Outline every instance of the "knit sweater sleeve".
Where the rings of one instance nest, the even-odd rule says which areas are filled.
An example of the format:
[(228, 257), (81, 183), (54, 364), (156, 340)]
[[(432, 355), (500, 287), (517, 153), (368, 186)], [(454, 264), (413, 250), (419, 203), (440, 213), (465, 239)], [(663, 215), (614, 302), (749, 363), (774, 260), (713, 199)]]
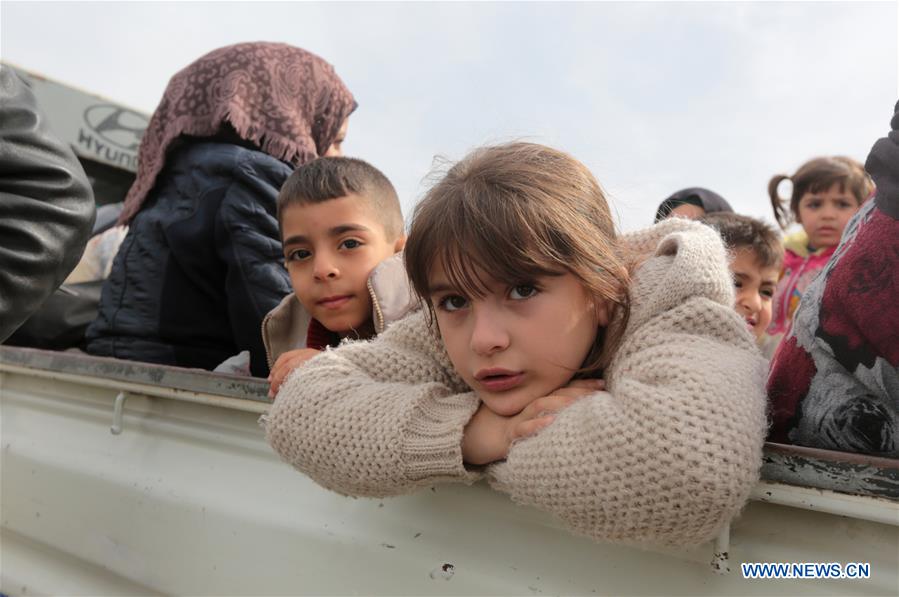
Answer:
[(606, 374), (607, 390), (587, 397), (561, 412), (554, 423), (535, 436), (513, 446), (506, 461), (490, 466), (491, 483), (520, 503), (533, 505), (559, 516), (572, 530), (602, 540), (625, 543), (688, 546), (707, 541), (740, 510), (757, 479), (766, 424), (763, 386), (766, 367), (743, 321), (732, 309), (733, 290), (722, 242), (712, 230), (694, 223), (681, 223), (663, 237), (654, 254), (636, 271), (631, 291), (632, 311), (623, 340)]
[(289, 375), (282, 386), (267, 417), (263, 421), (268, 441), (281, 458), (326, 488), (348, 495), (376, 497), (406, 493), (443, 481), (475, 482), (481, 475), (463, 466), (461, 447), (463, 429), (479, 405), (477, 398), (454, 373), (445, 351), (428, 328), (424, 315), (420, 310), (397, 322), (371, 342), (350, 342), (320, 354)]

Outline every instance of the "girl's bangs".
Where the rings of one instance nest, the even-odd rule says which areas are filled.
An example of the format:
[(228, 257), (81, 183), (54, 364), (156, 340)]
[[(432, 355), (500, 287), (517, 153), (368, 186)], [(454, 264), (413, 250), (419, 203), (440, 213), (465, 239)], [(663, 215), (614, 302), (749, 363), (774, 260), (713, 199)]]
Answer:
[[(535, 230), (519, 222), (493, 222), (488, 226), (477, 226), (467, 225), (460, 219), (454, 220), (462, 225), (455, 226), (452, 217), (431, 231), (426, 270), (430, 289), (431, 274), (436, 266), (442, 267), (449, 285), (467, 296), (481, 297), (487, 294), (489, 282), (497, 281), (510, 287), (532, 282), (539, 277), (563, 275), (567, 270), (563, 261), (552, 258), (557, 251), (540, 250), (539, 243), (535, 241)], [(429, 291), (424, 298), (431, 296)]]
[(847, 183), (849, 178), (850, 178), (848, 174), (839, 173), (815, 179), (809, 184), (806, 192), (815, 193), (822, 193), (826, 192), (837, 183), (840, 187), (838, 192), (845, 193), (847, 189)]

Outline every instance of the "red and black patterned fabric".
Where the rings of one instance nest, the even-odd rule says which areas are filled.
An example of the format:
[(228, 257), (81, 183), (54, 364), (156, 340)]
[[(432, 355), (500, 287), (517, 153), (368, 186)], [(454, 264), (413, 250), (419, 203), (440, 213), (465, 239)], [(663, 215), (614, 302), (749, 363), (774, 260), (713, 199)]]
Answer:
[(773, 359), (768, 384), (772, 421), (769, 440), (837, 450), (899, 457), (899, 108), (897, 104), (890, 135), (874, 145), (865, 166), (877, 186), (874, 199), (868, 201), (850, 222), (834, 255), (822, 272), (808, 288), (796, 313), (791, 331), (781, 344)]

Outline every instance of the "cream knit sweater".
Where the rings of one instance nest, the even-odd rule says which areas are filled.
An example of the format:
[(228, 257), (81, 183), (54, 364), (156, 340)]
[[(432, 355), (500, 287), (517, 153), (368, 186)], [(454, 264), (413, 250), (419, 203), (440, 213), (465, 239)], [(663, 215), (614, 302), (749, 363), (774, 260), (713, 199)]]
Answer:
[(766, 367), (745, 324), (732, 308), (733, 288), (722, 242), (712, 229), (685, 219), (672, 219), (624, 237), (630, 247), (649, 256), (636, 271), (631, 290), (632, 310), (623, 339), (605, 376), (607, 390), (582, 399), (560, 413), (550, 426), (513, 446), (506, 461), (475, 469), (463, 465), (461, 450), (462, 431), (480, 402), (454, 371), (440, 340), (434, 337), (420, 311), (397, 322), (371, 342), (354, 342), (320, 354), (289, 376), (264, 422), (268, 441), (283, 459), (328, 489), (353, 496), (382, 496), (406, 493), (443, 481), (473, 482), (485, 474), (494, 487), (509, 494), (518, 503), (532, 505), (559, 516), (572, 530), (598, 539), (623, 543), (690, 546), (708, 540), (740, 510), (758, 476), (766, 426), (764, 386)]

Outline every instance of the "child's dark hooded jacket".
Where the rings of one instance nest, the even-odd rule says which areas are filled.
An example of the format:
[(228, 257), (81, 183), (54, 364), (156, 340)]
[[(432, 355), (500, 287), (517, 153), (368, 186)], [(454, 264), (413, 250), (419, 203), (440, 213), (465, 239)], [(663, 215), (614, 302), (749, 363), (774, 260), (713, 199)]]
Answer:
[(189, 367), (210, 369), (243, 349), (251, 352), (251, 372), (259, 377), (268, 374), (261, 334), (261, 319), (290, 292), (289, 278), (283, 264), (276, 213), (277, 193), (293, 168), (319, 157), (334, 141), (343, 122), (357, 105), (330, 65), (317, 56), (285, 44), (259, 42), (235, 45), (215, 50), (174, 75), (141, 143), (137, 178), (129, 191), (119, 222), (131, 224), (103, 290), (98, 317), (87, 329), (87, 349), (91, 354)]

